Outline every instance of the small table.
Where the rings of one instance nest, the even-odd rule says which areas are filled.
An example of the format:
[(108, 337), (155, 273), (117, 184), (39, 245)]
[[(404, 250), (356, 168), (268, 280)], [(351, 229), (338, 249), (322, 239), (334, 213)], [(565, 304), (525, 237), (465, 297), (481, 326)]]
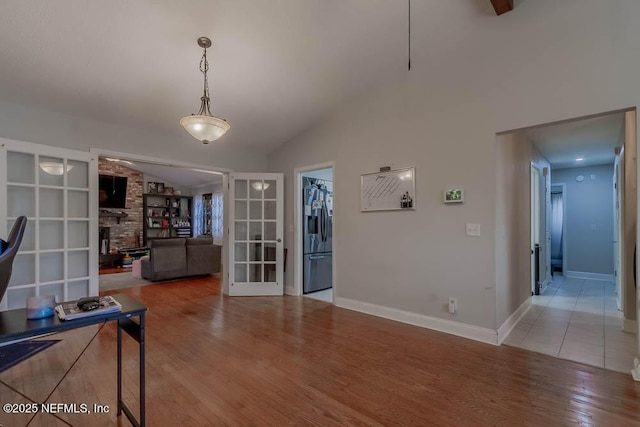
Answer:
[[(117, 415), (120, 416), (123, 411), (133, 426), (140, 427), (145, 426), (145, 314), (147, 307), (134, 299), (124, 294), (110, 295), (122, 305), (121, 312), (104, 314), (66, 321), (60, 320), (56, 315), (43, 319), (28, 321), (25, 308), (0, 312), (0, 343), (31, 338), (45, 334), (61, 332), (110, 321), (117, 321)], [(140, 421), (136, 420), (132, 413), (122, 399), (122, 346), (121, 342), (122, 330), (139, 343), (140, 364), (139, 368), (140, 380)], [(138, 317), (138, 321), (134, 321), (131, 317)]]
[(112, 253), (108, 254), (99, 254), (99, 262), (100, 266), (110, 266), (115, 267), (122, 266), (123, 255), (119, 253)]

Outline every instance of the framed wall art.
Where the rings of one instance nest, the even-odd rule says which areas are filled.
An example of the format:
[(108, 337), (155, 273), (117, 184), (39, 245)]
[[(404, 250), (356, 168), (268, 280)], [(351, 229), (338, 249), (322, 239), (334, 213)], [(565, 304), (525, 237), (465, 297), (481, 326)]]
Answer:
[(376, 211), (399, 210), (415, 210), (415, 168), (411, 167), (401, 169), (384, 171), (368, 174), (361, 175), (361, 212)]
[(451, 189), (444, 192), (444, 203), (464, 203), (464, 190), (460, 189)]

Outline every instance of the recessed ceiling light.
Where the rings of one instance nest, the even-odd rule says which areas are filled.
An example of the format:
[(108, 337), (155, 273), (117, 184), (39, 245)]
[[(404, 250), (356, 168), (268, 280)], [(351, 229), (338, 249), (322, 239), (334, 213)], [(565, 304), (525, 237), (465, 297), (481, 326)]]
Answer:
[(585, 159), (583, 158), (576, 158), (575, 161), (579, 161), (577, 162), (582, 161)]

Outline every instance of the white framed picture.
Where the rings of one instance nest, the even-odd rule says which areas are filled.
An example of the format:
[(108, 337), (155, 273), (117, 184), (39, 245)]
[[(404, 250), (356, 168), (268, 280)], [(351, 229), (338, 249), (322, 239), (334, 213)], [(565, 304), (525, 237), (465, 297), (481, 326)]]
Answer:
[(415, 201), (416, 196), (415, 189), (415, 167), (409, 167), (400, 169), (383, 171), (361, 175), (361, 212), (397, 210), (416, 210)]
[(444, 192), (444, 203), (464, 203), (464, 190), (460, 189), (451, 189)]

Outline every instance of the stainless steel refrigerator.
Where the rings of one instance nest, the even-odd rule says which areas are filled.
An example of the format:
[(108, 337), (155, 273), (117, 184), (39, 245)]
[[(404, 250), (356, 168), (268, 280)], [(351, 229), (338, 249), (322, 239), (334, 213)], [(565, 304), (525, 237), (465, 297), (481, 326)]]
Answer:
[(303, 229), (304, 254), (303, 277), (303, 293), (305, 294), (331, 288), (332, 284), (332, 221), (333, 217), (332, 202), (332, 192), (327, 186), (326, 181), (312, 179), (304, 177), (303, 182), (304, 186), (303, 193)]

